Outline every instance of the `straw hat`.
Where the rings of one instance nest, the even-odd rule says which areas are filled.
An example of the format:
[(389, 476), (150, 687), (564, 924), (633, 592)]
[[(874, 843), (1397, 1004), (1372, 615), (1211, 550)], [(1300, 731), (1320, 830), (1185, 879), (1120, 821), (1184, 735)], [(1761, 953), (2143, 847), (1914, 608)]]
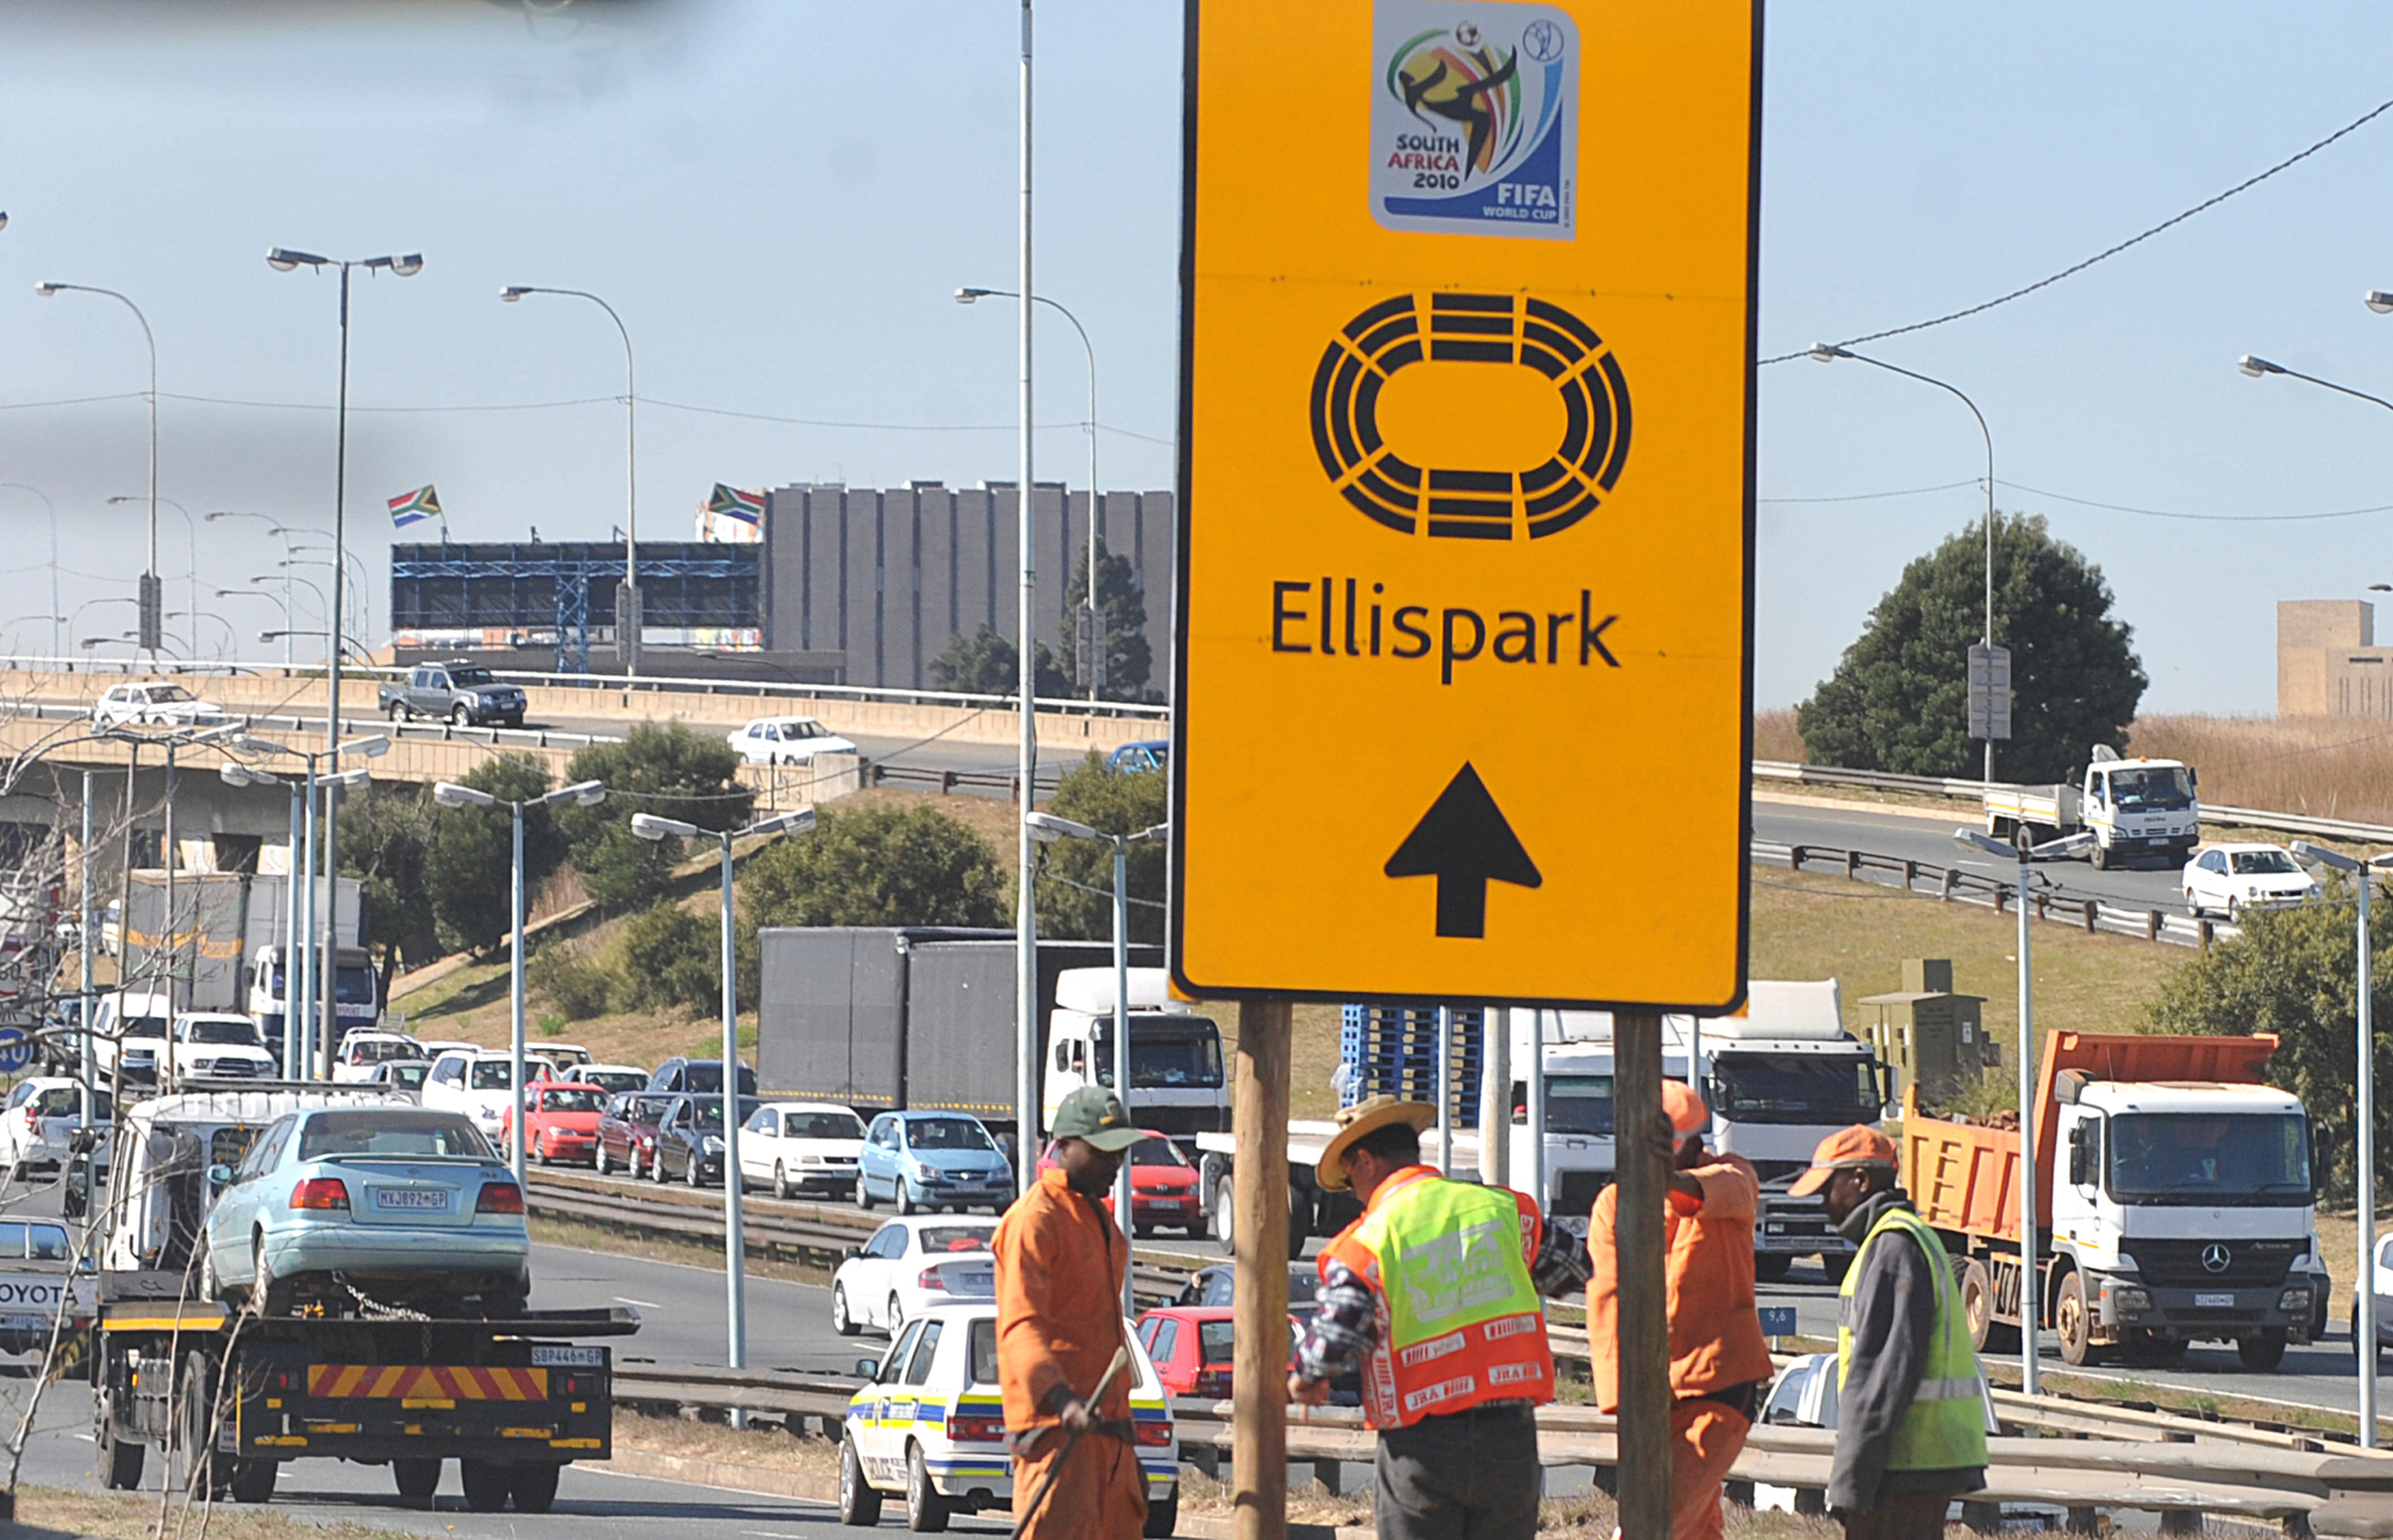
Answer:
[(1427, 1129), (1437, 1118), (1436, 1108), (1426, 1103), (1402, 1102), (1382, 1093), (1340, 1110), (1336, 1116), (1340, 1128), (1322, 1151), (1315, 1168), (1316, 1185), (1327, 1191), (1346, 1191), (1351, 1185), (1346, 1155), (1357, 1142), (1382, 1129), (1401, 1122), (1418, 1132)]

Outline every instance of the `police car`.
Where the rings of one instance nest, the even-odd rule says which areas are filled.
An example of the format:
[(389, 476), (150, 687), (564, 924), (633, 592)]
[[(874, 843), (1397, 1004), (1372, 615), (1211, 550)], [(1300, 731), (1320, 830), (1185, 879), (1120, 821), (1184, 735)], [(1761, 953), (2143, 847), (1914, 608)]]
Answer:
[[(942, 1531), (951, 1513), (1010, 1509), (1013, 1494), (996, 1363), (996, 1306), (984, 1302), (934, 1307), (907, 1321), (883, 1358), (859, 1361), (857, 1371), (870, 1381), (852, 1397), (844, 1423), (838, 1489), (841, 1522), (860, 1528), (877, 1525), (884, 1497), (903, 1497), (910, 1530)], [(1170, 1536), (1176, 1529), (1179, 1466), (1176, 1431), (1162, 1387), (1149, 1358), (1125, 1325), (1136, 1378), (1130, 1394), (1138, 1456), (1147, 1481), (1146, 1536)]]

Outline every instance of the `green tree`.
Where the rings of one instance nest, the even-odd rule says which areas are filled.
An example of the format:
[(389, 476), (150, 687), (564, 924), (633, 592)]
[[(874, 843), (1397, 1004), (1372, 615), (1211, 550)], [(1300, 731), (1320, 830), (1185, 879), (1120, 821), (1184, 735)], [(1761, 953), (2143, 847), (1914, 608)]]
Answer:
[[(504, 806), (437, 809), (425, 868), (438, 940), (449, 949), (487, 950), (508, 933), (511, 926), (512, 813)], [(461, 778), (461, 783), (511, 803), (540, 796), (550, 788), (546, 767), (524, 755), (503, 755), (486, 762)], [(528, 891), (535, 889), (563, 864), (568, 845), (546, 807), (533, 807), (525, 812), (525, 879)]]
[(914, 925), (989, 926), (1003, 922), (1003, 883), (990, 842), (958, 819), (926, 805), (883, 805), (857, 808), (824, 807), (812, 832), (776, 842), (749, 859), (742, 885), (746, 919), (756, 926)]
[(697, 735), (679, 723), (663, 725), (643, 722), (633, 726), (621, 742), (591, 744), (572, 756), (567, 783), (598, 779), (609, 787), (609, 800), (594, 807), (560, 806), (556, 820), (569, 844), (569, 858), (591, 899), (610, 909), (638, 906), (660, 897), (683, 852), (681, 840), (646, 841), (631, 832), (630, 813), (644, 810), (714, 830), (739, 828), (749, 819), (755, 794), (736, 780), (739, 756), (722, 737)]
[[(1146, 621), (1145, 609), (1130, 558), (1109, 555), (1101, 537), (1097, 543), (1098, 565), (1097, 599), (1105, 634), (1105, 663), (1101, 692), (1107, 698), (1138, 699), (1151, 673), (1152, 653), (1144, 633)], [(1089, 591), (1089, 556), (1085, 549), (1079, 553), (1065, 594), (1065, 613), (1061, 630), (1061, 656), (1071, 694), (1086, 697), (1089, 684), (1081, 669), (1083, 648), (1080, 639)]]
[(617, 1005), (634, 1011), (677, 1005), (702, 1011), (717, 1008), (720, 1000), (720, 919), (703, 918), (680, 905), (665, 902), (641, 911), (625, 921), (618, 939)]
[[(971, 633), (957, 633), (928, 666), (933, 684), (937, 689), (974, 694), (1004, 695), (1018, 690), (1018, 655), (1013, 643), (984, 623)], [(1042, 643), (1036, 647), (1037, 693), (1043, 697), (1064, 697), (1071, 694), (1071, 681), (1050, 650)]]
[[(2349, 887), (2331, 882), (2326, 903), (2246, 914), (2239, 936), (2216, 942), (2168, 978), (2149, 1014), (2154, 1031), (2226, 1036), (2271, 1033), (2281, 1039), (2265, 1070), (2269, 1082), (2300, 1097), (2319, 1132), (2319, 1148), (2313, 1152), (2315, 1176), (2326, 1200), (2349, 1204), (2356, 1186), (2357, 999), (2354, 912)], [(2374, 1013), (2383, 1020), (2393, 1000), (2393, 939), (2373, 932)], [(2378, 1181), (2393, 1176), (2393, 1146), (2382, 1113), (2378, 1124)], [(2379, 1040), (2377, 1072), (2393, 1069), (2393, 1056)]]
[[(1909, 564), (1828, 679), (1799, 707), (1797, 721), (1813, 763), (1911, 774), (1970, 777), (1981, 768), (1982, 746), (1967, 736), (1967, 649), (1981, 640), (1984, 627), (1984, 526), (1981, 522)], [(2098, 566), (2049, 535), (2042, 516), (2010, 516), (1995, 523), (1994, 637), (2011, 652), (2012, 739), (1995, 744), (1995, 770), (2003, 778), (2029, 783), (2073, 779), (2096, 744), (2123, 749), (2147, 678), (2132, 648), (2130, 627), (2112, 616), (2113, 599)]]
[(363, 881), (367, 947), (380, 950), (380, 972), (385, 989), (401, 967), (420, 967), (438, 958), (441, 949), (427, 868), (434, 831), (433, 805), (425, 788), (383, 783), (344, 803), (338, 829), (341, 871)]
[[(1037, 895), (1040, 933), (1060, 938), (1110, 940), (1113, 921), (1113, 877), (1111, 846), (1086, 840), (1062, 840), (1040, 846)], [(1168, 817), (1168, 777), (1160, 772), (1115, 774), (1093, 753), (1061, 777), (1047, 811), (1110, 834), (1130, 834), (1164, 823)], [(1165, 843), (1159, 840), (1135, 842), (1128, 848), (1129, 937), (1132, 942), (1159, 942), (1163, 939), (1167, 869)]]

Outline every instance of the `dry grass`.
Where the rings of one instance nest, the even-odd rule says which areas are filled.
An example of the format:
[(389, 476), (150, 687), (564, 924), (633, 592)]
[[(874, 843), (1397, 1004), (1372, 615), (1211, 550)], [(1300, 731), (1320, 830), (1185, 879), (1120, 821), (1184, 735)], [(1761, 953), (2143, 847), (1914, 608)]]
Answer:
[(2187, 761), (2199, 768), (2203, 800), (2224, 804), (2373, 822), (2393, 822), (2393, 732), (2364, 718), (2282, 718), (2183, 715), (2138, 719), (2129, 732), (2135, 752)]
[(1756, 711), (1753, 718), (1754, 759), (1763, 761), (1801, 763), (1807, 762), (1808, 752), (1797, 726), (1797, 713), (1791, 707)]
[[(151, 1540), (160, 1507), (156, 1494), (83, 1493), (27, 1485), (17, 1488), (17, 1523), (0, 1526), (0, 1533), (33, 1540), (72, 1535), (89, 1540)], [(326, 1523), (301, 1520), (268, 1509), (228, 1504), (216, 1505), (206, 1520), (208, 1540), (411, 1540), (403, 1532), (345, 1521)], [(202, 1516), (193, 1510), (183, 1531), (186, 1540), (198, 1540)], [(165, 1531), (169, 1540), (175, 1540), (177, 1525), (184, 1520), (179, 1504)]]
[(617, 1448), (643, 1453), (704, 1459), (836, 1480), (839, 1462), (839, 1444), (812, 1432), (794, 1436), (777, 1424), (758, 1421), (746, 1430), (732, 1429), (727, 1423), (673, 1417), (647, 1417), (618, 1407), (613, 1423), (613, 1439)]

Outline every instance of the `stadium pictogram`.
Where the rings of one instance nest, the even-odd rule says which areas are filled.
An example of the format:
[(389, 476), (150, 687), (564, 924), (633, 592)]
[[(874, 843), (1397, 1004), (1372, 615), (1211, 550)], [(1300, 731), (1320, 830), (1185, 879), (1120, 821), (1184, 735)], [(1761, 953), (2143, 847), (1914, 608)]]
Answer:
[[(1342, 496), (1373, 520), (1400, 533), (1480, 540), (1539, 539), (1566, 529), (1593, 512), (1619, 477), (1628, 449), (1631, 419), (1628, 388), (1615, 357), (1593, 329), (1559, 305), (1523, 295), (1438, 293), (1395, 296), (1361, 312), (1329, 342), (1317, 369), (1311, 394), (1312, 431), (1321, 464)], [(1380, 432), (1377, 403), (1381, 390), (1398, 371), (1426, 361), (1455, 361), (1534, 369), (1551, 382), (1564, 407), (1563, 434), (1551, 457), (1533, 468), (1413, 466), (1397, 455)]]

